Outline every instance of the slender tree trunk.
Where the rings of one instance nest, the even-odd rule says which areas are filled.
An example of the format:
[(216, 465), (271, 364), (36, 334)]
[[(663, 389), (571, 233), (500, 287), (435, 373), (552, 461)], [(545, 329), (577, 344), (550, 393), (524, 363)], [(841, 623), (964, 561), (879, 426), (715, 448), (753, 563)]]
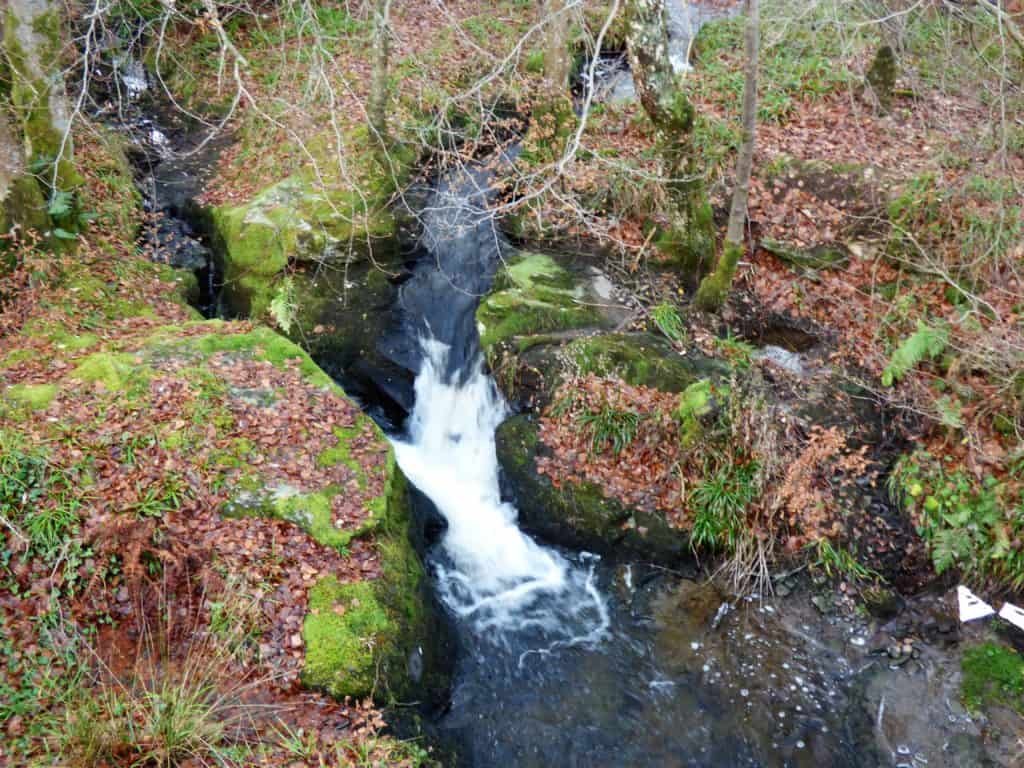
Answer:
[(542, 0), (542, 20), (545, 24), (544, 45), (544, 75), (552, 90), (562, 93), (568, 88), (571, 71), (571, 59), (568, 46), (571, 27), (571, 13), (565, 9), (569, 0)]
[(695, 284), (713, 257), (715, 236), (713, 218), (703, 179), (692, 144), (695, 110), (687, 98), (669, 58), (669, 43), (664, 0), (628, 0), (626, 26), (627, 51), (640, 103), (657, 129), (663, 170), (669, 195), (670, 224), (657, 243), (662, 250), (671, 254), (689, 280)]
[(736, 183), (732, 198), (724, 251), (714, 272), (703, 279), (696, 297), (697, 307), (714, 312), (721, 307), (730, 288), (737, 264), (743, 252), (743, 237), (748, 208), (749, 192), (756, 135), (757, 99), (757, 82), (759, 51), (759, 0), (746, 0), (747, 24), (745, 34), (745, 80), (742, 111), (742, 128), (743, 136), (736, 167)]
[(370, 129), (381, 151), (386, 149), (388, 138), (389, 66), (390, 46), (390, 24), (389, 17), (391, 0), (374, 0), (371, 11), (373, 24), (373, 62), (367, 111)]

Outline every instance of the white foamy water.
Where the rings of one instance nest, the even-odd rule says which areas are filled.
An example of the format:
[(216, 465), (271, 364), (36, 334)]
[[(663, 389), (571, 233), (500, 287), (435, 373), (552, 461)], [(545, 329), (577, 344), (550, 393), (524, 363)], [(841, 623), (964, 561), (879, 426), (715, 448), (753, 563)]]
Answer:
[(516, 508), (500, 499), (494, 431), (508, 412), (491, 379), (478, 366), (461, 387), (445, 379), (447, 347), (434, 339), (422, 342), (426, 359), (415, 382), (416, 404), (411, 416), (408, 442), (394, 441), (398, 463), (411, 482), (432, 500), (449, 524), (442, 543), (452, 564), (436, 568), (441, 597), (456, 614), (473, 623), (478, 632), (493, 632), (496, 638), (509, 631), (535, 629), (554, 644), (563, 645), (596, 640), (609, 625), (605, 602), (594, 585), (592, 570), (572, 563), (553, 550), (538, 545), (518, 528)]

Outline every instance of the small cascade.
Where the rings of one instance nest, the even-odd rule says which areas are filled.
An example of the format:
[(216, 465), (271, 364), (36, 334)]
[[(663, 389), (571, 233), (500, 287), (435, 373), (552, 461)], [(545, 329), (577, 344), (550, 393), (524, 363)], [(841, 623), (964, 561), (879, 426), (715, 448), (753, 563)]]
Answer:
[(406, 475), (436, 506), (449, 524), (443, 542), (445, 560), (434, 565), (440, 594), (451, 610), (483, 636), (499, 638), (511, 633), (528, 632), (548, 647), (584, 643), (600, 639), (609, 624), (604, 601), (594, 584), (593, 570), (569, 562), (556, 551), (540, 546), (517, 528), (515, 507), (501, 500), (493, 432), (508, 412), (494, 384), (477, 360), (463, 382), (448, 375), (448, 346), (434, 339), (422, 340), (423, 361), (415, 383), (416, 404), (410, 420), (408, 441), (395, 441), (396, 458)]

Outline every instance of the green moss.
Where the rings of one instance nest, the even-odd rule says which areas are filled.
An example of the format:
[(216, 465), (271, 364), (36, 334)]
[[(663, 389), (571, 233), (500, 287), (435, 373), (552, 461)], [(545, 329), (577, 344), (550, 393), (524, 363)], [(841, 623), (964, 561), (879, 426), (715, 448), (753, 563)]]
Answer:
[(727, 242), (724, 250), (714, 271), (702, 279), (700, 286), (695, 297), (695, 304), (702, 310), (712, 312), (717, 311), (724, 303), (730, 289), (737, 264), (743, 252), (742, 246), (736, 243)]
[(37, 354), (34, 350), (28, 349), (15, 349), (6, 354), (3, 358), (0, 358), (0, 368), (5, 368), (13, 366), (33, 358)]
[(694, 283), (706, 272), (714, 257), (716, 234), (713, 210), (707, 198), (703, 183), (699, 180), (686, 181), (681, 188), (673, 190), (673, 200), (672, 225), (659, 234), (656, 245), (682, 273), (687, 280)]
[[(419, 696), (426, 690), (437, 689), (446, 660), (439, 657), (438, 638), (431, 635), (443, 631), (440, 627), (428, 626), (431, 620), (425, 607), (424, 574), (418, 557), (411, 544), (407, 483), (390, 455), (386, 469), (388, 478), (383, 495), (369, 505), (384, 510), (376, 531), (376, 543), (381, 559), (382, 576), (374, 581), (342, 586), (333, 576), (322, 580), (310, 594), (310, 613), (305, 620), (303, 633), (307, 648), (303, 680), (307, 685), (325, 690), (335, 696), (364, 696), (373, 694), (379, 699)], [(414, 680), (408, 668), (408, 659), (417, 654), (423, 659), (425, 677)]]
[(130, 381), (144, 374), (143, 370), (131, 355), (116, 353), (98, 352), (86, 357), (70, 375), (74, 378), (89, 383), (101, 382), (108, 391), (118, 391), (124, 389)]
[(317, 465), (321, 467), (328, 467), (343, 464), (359, 474), (361, 481), (365, 482), (365, 475), (361, 466), (351, 455), (349, 442), (360, 433), (361, 429), (359, 424), (349, 428), (335, 427), (333, 431), (338, 439), (337, 445), (322, 452), (317, 458)]
[(47, 408), (57, 394), (58, 388), (55, 384), (41, 384), (35, 385), (20, 384), (7, 387), (5, 391), (5, 398), (17, 403), (31, 410), (39, 410)]
[(712, 411), (712, 383), (706, 379), (701, 379), (688, 386), (680, 395), (676, 416), (679, 420), (682, 427), (682, 440), (685, 445), (692, 445), (701, 434), (701, 419)]
[[(6, 233), (16, 225), (27, 231), (45, 232), (51, 227), (45, 200), (39, 185), (32, 176), (25, 175), (12, 180), (0, 207), (0, 232)], [(4, 266), (3, 252), (9, 248), (9, 242), (6, 238), (0, 241), (0, 269)]]
[(337, 387), (328, 375), (314, 363), (307, 353), (295, 344), (266, 327), (258, 327), (247, 333), (241, 334), (216, 332), (228, 325), (222, 321), (207, 321), (201, 324), (210, 328), (210, 334), (190, 338), (183, 341), (171, 341), (175, 346), (181, 346), (204, 355), (210, 355), (222, 352), (248, 352), (281, 368), (285, 368), (286, 361), (299, 360), (299, 370), (308, 382), (319, 387)]
[(495, 281), (499, 289), (487, 296), (481, 303), (476, 316), (480, 328), (481, 344), (485, 350), (498, 342), (514, 337), (542, 334), (601, 324), (601, 314), (586, 302), (586, 290), (549, 256), (538, 254), (524, 254), (509, 261)]
[(338, 493), (337, 489), (330, 488), (324, 491), (305, 494), (275, 493), (272, 504), (275, 516), (298, 525), (320, 544), (342, 551), (359, 531), (339, 529), (334, 525), (331, 504), (333, 498)]
[(567, 353), (579, 373), (601, 376), (617, 376), (630, 384), (650, 387), (669, 392), (682, 392), (699, 378), (708, 375), (723, 375), (728, 372), (726, 366), (695, 356), (682, 357), (665, 341), (650, 334), (603, 334), (574, 340), (567, 348)]
[(306, 649), (305, 665), (302, 673), (303, 681), (308, 686), (324, 690), (337, 698), (348, 696), (359, 698), (372, 694), (377, 686), (376, 649), (394, 629), (393, 624), (377, 597), (371, 582), (340, 583), (335, 576), (325, 576), (311, 589), (309, 595), (309, 613), (304, 621), (302, 633)]
[(76, 335), (70, 334), (62, 327), (55, 329), (49, 333), (49, 338), (58, 349), (74, 352), (82, 351), (99, 343), (100, 339), (97, 335), (90, 333), (85, 333)]
[(961, 691), (965, 706), (972, 712), (982, 711), (993, 704), (1007, 705), (1024, 715), (1024, 657), (1010, 648), (994, 643), (988, 642), (965, 649), (962, 661), (963, 677)]

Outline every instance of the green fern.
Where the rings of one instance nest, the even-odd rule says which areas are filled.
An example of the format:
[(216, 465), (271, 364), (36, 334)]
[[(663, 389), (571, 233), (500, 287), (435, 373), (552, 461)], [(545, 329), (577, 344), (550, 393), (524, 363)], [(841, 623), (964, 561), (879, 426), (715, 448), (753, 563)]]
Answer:
[(946, 349), (949, 339), (948, 327), (940, 326), (932, 327), (918, 320), (917, 330), (910, 336), (903, 340), (894, 352), (882, 375), (883, 386), (891, 386), (902, 378), (921, 362), (927, 359), (935, 359)]
[(296, 322), (297, 307), (294, 282), (291, 276), (286, 276), (281, 282), (274, 297), (271, 301), (269, 311), (275, 323), (286, 333), (290, 332), (292, 325)]

